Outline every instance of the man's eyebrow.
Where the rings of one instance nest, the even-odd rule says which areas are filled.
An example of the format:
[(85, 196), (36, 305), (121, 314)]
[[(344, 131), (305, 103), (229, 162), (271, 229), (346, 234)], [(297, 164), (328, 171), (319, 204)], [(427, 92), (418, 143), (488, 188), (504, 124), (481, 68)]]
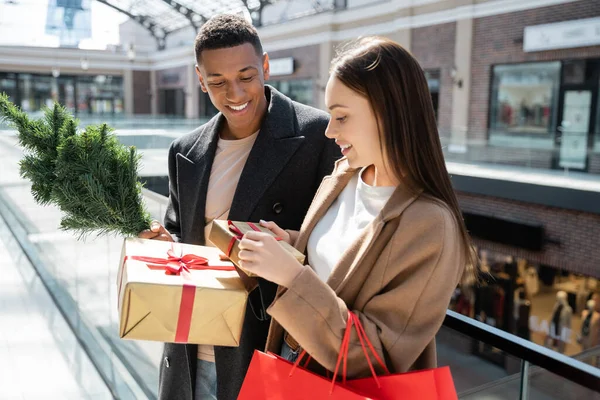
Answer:
[[(244, 72), (245, 72), (251, 69), (257, 70), (257, 68), (253, 66), (247, 66), (237, 71), (241, 73)], [(209, 73), (207, 77), (222, 77), (222, 74), (216, 73)]]

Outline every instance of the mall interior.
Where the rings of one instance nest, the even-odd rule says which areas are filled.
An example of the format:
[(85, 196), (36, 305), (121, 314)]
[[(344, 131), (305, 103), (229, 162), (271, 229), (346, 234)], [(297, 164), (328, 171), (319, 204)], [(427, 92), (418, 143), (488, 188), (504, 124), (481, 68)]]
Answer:
[[(170, 142), (209, 120), (218, 112), (201, 88), (195, 71), (194, 40), (199, 27), (214, 15), (228, 12), (243, 15), (256, 26), (270, 61), (270, 85), (298, 102), (324, 109), (324, 91), (332, 60), (341, 44), (361, 36), (378, 35), (396, 40), (416, 57), (426, 74), (448, 170), (485, 276), (483, 283), (457, 287), (437, 340), (438, 364), (450, 366), (459, 399), (600, 399), (600, 139), (600, 0), (4, 0), (0, 0), (0, 90), (32, 117), (42, 117), (44, 108), (59, 102), (84, 125), (106, 123), (111, 126), (122, 144), (136, 147), (142, 156), (140, 171), (146, 205), (153, 217), (162, 221), (168, 200), (167, 156)], [(5, 122), (0, 127), (0, 399), (157, 399), (162, 343), (120, 339), (116, 283), (123, 238), (105, 236), (82, 239), (59, 229), (61, 213), (56, 207), (38, 205), (31, 194), (31, 184), (19, 174), (19, 162), (24, 154), (14, 129)]]

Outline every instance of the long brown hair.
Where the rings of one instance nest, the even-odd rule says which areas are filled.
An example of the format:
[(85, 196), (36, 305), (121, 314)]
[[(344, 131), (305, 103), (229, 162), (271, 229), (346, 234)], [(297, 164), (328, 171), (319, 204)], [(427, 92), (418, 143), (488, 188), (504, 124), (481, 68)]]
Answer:
[(453, 214), (459, 227), (466, 256), (466, 280), (473, 278), (478, 281), (478, 261), (463, 219), (458, 202), (447, 171), (435, 118), (431, 97), (423, 70), (414, 57), (398, 43), (382, 37), (366, 37), (351, 43), (343, 48), (332, 62), (331, 73), (345, 85), (367, 99), (378, 121), (381, 150), (386, 157), (393, 174), (404, 183), (410, 183), (422, 187), (425, 193), (445, 203)]

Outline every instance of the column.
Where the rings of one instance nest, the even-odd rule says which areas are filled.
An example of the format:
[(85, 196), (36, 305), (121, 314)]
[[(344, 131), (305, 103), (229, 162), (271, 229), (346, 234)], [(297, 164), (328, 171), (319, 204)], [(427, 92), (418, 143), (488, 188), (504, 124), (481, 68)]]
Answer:
[(158, 105), (159, 97), (157, 81), (157, 70), (150, 70), (150, 80), (151, 114), (156, 116), (158, 113)]
[(133, 71), (130, 69), (125, 69), (123, 72), (123, 83), (124, 105), (124, 109), (125, 115), (130, 116), (134, 114), (134, 94)]
[(329, 76), (329, 71), (332, 60), (335, 54), (335, 43), (331, 41), (325, 41), (319, 45), (319, 67), (317, 76), (314, 83), (315, 97), (314, 99), (316, 107), (325, 110), (326, 109), (325, 102), (325, 89)]
[(191, 119), (195, 119), (199, 118), (199, 99), (198, 80), (194, 65), (187, 68), (185, 92), (186, 99), (185, 110), (185, 114), (186, 118)]
[[(452, 125), (451, 140), (447, 151), (458, 153), (467, 153), (467, 148), (470, 101), (471, 79), (471, 67), (473, 24), (473, 18), (457, 20), (456, 25), (455, 52), (454, 61), (456, 70), (455, 81), (453, 88), (452, 99)], [(462, 80), (462, 85), (456, 84)]]

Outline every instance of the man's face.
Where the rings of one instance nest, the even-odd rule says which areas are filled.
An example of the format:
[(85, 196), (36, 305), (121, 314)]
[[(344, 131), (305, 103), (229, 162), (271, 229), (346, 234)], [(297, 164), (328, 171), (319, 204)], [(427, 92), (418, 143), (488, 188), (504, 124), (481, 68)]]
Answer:
[[(215, 107), (222, 112), (227, 120), (230, 130), (250, 134), (259, 129), (262, 118), (266, 110), (266, 100), (264, 90), (264, 82), (269, 76), (269, 65), (267, 53), (260, 57), (250, 43), (228, 48), (202, 51), (196, 71), (203, 91), (208, 94)], [(253, 132), (244, 132), (249, 129)]]

